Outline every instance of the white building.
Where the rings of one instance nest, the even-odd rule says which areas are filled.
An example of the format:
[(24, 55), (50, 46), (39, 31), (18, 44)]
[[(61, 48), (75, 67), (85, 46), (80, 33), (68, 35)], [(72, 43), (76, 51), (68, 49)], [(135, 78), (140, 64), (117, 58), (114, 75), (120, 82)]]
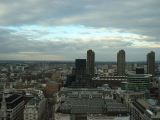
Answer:
[(44, 114), (46, 99), (45, 98), (41, 98), (37, 96), (37, 97), (32, 98), (25, 106), (24, 113), (24, 120), (40, 120), (44, 118)]

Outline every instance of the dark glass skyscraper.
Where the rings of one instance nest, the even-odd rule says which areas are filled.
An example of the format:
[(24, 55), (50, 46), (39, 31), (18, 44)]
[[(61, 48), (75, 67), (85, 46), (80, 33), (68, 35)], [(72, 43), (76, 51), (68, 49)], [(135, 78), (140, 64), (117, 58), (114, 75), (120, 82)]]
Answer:
[(151, 51), (151, 52), (147, 54), (147, 73), (150, 74), (155, 75), (155, 52)]
[(87, 73), (90, 77), (94, 77), (95, 73), (95, 55), (94, 51), (90, 49), (90, 50), (87, 51)]
[(83, 79), (86, 73), (86, 59), (76, 59), (75, 62), (75, 68), (76, 80), (79, 80), (77, 81), (82, 82)]
[(124, 50), (120, 50), (117, 54), (117, 74), (121, 76), (124, 75), (125, 75), (125, 51)]

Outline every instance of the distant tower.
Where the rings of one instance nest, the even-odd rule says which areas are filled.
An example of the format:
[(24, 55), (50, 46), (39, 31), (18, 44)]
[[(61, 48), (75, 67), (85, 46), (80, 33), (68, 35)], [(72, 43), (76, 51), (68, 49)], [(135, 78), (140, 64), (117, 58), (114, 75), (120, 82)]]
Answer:
[(154, 77), (155, 73), (155, 52), (151, 51), (151, 52), (147, 54), (147, 72), (148, 74), (152, 74)]
[(87, 51), (87, 74), (91, 76), (92, 77), (94, 77), (95, 73), (95, 55), (94, 51), (92, 51), (91, 49)]
[(125, 75), (125, 51), (124, 50), (120, 50), (117, 54), (117, 74), (121, 76), (124, 75)]

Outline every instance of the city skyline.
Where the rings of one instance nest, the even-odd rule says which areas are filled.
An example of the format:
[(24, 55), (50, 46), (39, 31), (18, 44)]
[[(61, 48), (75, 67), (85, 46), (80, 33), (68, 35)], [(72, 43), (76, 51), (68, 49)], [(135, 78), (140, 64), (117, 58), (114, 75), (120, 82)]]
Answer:
[(159, 4), (160, 6), (160, 1), (156, 0), (143, 0), (139, 1), (121, 0), (117, 1), (105, 0), (100, 1), (102, 2), (87, 0), (78, 1), (73, 0), (67, 1), (46, 0), (48, 1), (38, 0), (33, 0), (35, 1), (27, 0), (28, 1), (23, 0), (19, 1), (18, 0), (12, 1), (0, 1), (0, 60), (39, 60), (68, 61), (72, 61), (76, 58), (85, 58), (86, 54), (85, 54), (88, 49), (93, 49), (96, 54), (95, 61), (116, 61), (116, 54), (119, 50), (124, 49), (126, 53), (126, 61), (146, 61), (146, 54), (153, 50), (156, 54), (156, 61), (160, 61), (159, 47), (160, 49), (160, 37), (159, 33), (160, 29), (159, 25), (160, 11)]

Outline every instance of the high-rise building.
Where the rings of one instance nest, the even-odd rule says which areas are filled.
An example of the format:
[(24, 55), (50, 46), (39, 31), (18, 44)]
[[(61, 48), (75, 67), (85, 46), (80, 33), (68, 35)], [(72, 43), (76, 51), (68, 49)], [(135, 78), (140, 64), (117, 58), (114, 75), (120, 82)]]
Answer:
[(147, 54), (147, 70), (148, 74), (152, 74), (154, 77), (155, 73), (155, 52), (151, 51), (151, 52)]
[(76, 59), (75, 62), (75, 69), (76, 79), (77, 81), (82, 82), (84, 75), (85, 77), (86, 71), (86, 59)]
[(125, 75), (125, 51), (124, 50), (120, 50), (117, 54), (117, 74), (121, 76), (124, 75)]
[(95, 55), (94, 51), (90, 49), (90, 50), (87, 51), (87, 74), (91, 76), (92, 77), (94, 77), (95, 71)]

